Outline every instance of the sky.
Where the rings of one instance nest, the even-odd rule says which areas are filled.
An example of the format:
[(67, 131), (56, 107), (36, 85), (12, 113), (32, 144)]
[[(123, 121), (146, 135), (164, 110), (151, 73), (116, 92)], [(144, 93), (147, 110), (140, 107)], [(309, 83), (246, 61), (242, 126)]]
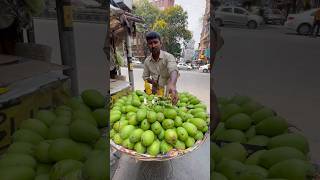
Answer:
[(195, 48), (197, 48), (200, 40), (200, 36), (202, 29), (202, 23), (200, 20), (200, 18), (204, 15), (205, 11), (206, 4), (206, 0), (175, 0), (175, 4), (182, 6), (182, 7), (188, 14), (188, 29), (192, 32), (193, 36), (193, 38), (195, 41)]

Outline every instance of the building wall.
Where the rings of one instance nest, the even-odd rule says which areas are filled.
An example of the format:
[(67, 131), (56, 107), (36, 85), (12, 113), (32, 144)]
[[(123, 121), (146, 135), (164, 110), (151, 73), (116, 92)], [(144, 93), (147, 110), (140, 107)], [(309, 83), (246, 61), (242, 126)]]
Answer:
[[(137, 33), (136, 37), (132, 40), (132, 48), (133, 56), (138, 58), (142, 60), (147, 56), (148, 52), (146, 52), (144, 47), (145, 39), (145, 35), (142, 33), (137, 32)], [(162, 10), (163, 10), (169, 7), (174, 6), (174, 0), (149, 0), (149, 2), (153, 3), (155, 6)]]
[[(210, 47), (210, 34), (209, 36), (210, 26), (209, 22), (210, 20), (210, 1), (208, 0), (206, 0), (206, 6), (205, 13), (203, 17), (202, 32), (201, 32), (199, 48), (199, 60), (200, 58), (205, 62), (203, 63), (208, 63), (208, 58), (205, 57), (205, 53), (207, 49), (207, 52)], [(204, 57), (206, 58), (201, 58)]]
[(311, 4), (312, 8), (319, 8), (320, 6), (320, 0), (311, 0)]
[(150, 0), (151, 4), (152, 3), (157, 7), (162, 10), (166, 9), (166, 8), (174, 6), (174, 0)]
[(143, 33), (137, 32), (136, 37), (132, 39), (132, 47), (133, 57), (136, 57), (142, 60), (143, 59), (144, 59), (146, 55), (145, 54), (144, 43), (145, 39), (145, 35)]

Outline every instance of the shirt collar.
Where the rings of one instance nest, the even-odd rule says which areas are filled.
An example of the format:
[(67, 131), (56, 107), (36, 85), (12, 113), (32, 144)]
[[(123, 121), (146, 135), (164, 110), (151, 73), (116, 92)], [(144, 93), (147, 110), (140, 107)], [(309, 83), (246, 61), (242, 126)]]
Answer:
[[(164, 57), (164, 53), (161, 49), (160, 51), (159, 60), (163, 59)], [(153, 59), (152, 55), (152, 53), (150, 56), (152, 61), (157, 62)]]

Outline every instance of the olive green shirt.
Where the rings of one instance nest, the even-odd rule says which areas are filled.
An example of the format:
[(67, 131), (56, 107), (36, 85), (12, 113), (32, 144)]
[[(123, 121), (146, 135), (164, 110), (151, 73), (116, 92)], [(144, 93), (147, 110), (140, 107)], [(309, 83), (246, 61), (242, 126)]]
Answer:
[(146, 58), (145, 62), (144, 63), (143, 80), (145, 80), (151, 77), (154, 80), (158, 81), (159, 86), (162, 87), (166, 86), (168, 81), (170, 77), (170, 72), (175, 71), (179, 72), (178, 70), (176, 61), (174, 56), (171, 54), (167, 52), (161, 50), (160, 52), (159, 59), (158, 61), (155, 61), (152, 56), (152, 54)]

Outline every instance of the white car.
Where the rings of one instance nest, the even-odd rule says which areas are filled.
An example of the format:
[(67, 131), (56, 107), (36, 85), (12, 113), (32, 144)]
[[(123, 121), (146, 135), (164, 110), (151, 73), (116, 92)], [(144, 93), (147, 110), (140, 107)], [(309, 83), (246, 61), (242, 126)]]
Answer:
[(210, 72), (209, 71), (209, 64), (207, 64), (199, 67), (199, 71), (206, 73)]
[(178, 67), (179, 70), (192, 70), (192, 67), (191, 66), (184, 63), (178, 63), (177, 67)]
[(218, 26), (222, 26), (226, 24), (243, 25), (247, 26), (250, 29), (255, 29), (259, 26), (263, 24), (264, 24), (263, 18), (260, 16), (251, 13), (245, 9), (241, 7), (224, 6), (220, 6), (215, 12), (215, 21)]
[(299, 34), (303, 35), (307, 35), (310, 34), (313, 25), (314, 15), (315, 13), (319, 8), (315, 9), (313, 9), (297, 14), (289, 14), (285, 23), (285, 26), (288, 30), (295, 31)]
[(132, 64), (138, 65), (142, 64), (138, 59), (133, 57), (132, 60)]

